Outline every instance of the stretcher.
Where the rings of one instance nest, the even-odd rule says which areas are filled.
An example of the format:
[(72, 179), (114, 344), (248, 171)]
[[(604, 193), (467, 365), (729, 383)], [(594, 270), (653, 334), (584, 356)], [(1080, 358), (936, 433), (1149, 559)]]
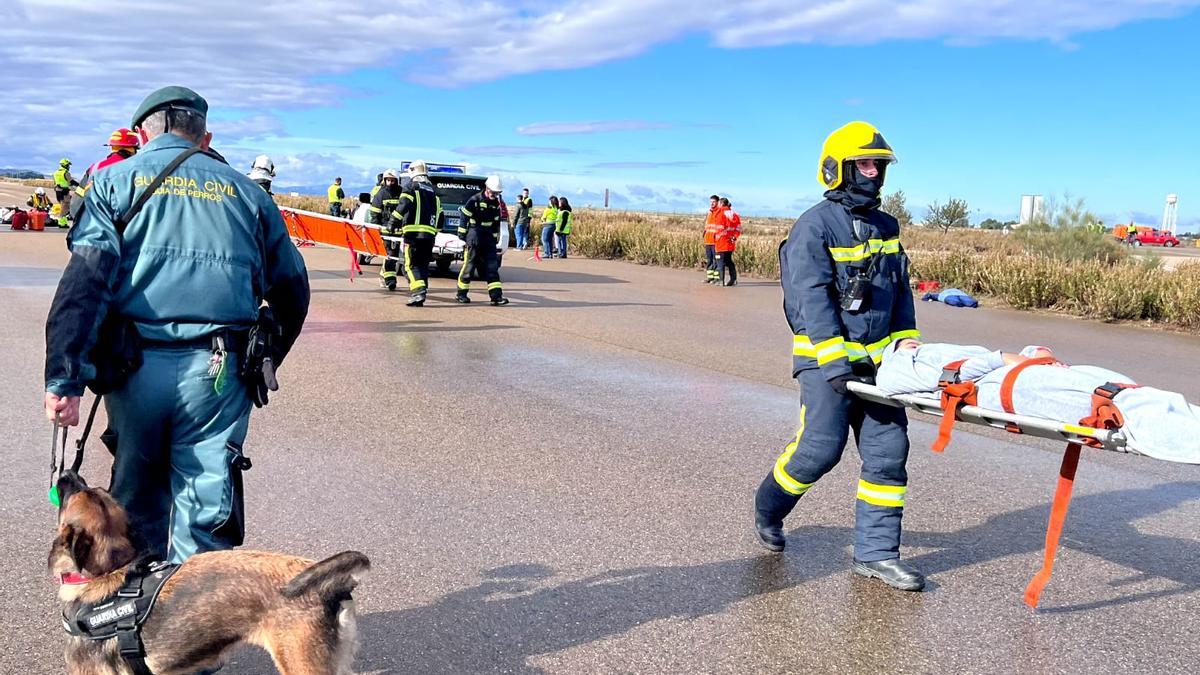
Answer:
[[(1125, 436), (1118, 430), (1099, 429), (1041, 418), (986, 409), (976, 406), (966, 405), (959, 408), (958, 421), (986, 426), (1019, 434), (1077, 443), (1119, 452), (1129, 452)], [(904, 407), (941, 418), (944, 413), (938, 393), (885, 395), (877, 387), (852, 381), (847, 387), (860, 398), (895, 407)]]
[(297, 246), (309, 246), (320, 244), (348, 250), (350, 254), (350, 278), (353, 279), (356, 273), (360, 273), (359, 256), (387, 256), (384, 239), (378, 226), (356, 222), (347, 219), (286, 207), (279, 207), (280, 213), (290, 236), (296, 241)]
[[(953, 416), (958, 421), (1001, 429), (1009, 432), (1067, 442), (1047, 528), (1042, 567), (1026, 587), (1023, 600), (1029, 606), (1036, 609), (1042, 592), (1052, 573), (1058, 545), (1071, 497), (1074, 479), (1082, 446), (1098, 447), (1113, 451), (1128, 452), (1126, 439), (1119, 429), (1101, 429), (1052, 420), (991, 410), (972, 405), (962, 405), (954, 408)], [(852, 381), (846, 387), (861, 399), (895, 407), (911, 408), (920, 412), (939, 417), (946, 416), (941, 395), (936, 393), (885, 395), (877, 387)], [(935, 442), (935, 451), (940, 451)]]

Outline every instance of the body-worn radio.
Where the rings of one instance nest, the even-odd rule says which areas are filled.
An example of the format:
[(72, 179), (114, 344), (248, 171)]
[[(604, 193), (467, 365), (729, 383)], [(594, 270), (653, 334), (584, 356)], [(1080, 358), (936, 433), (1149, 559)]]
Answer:
[(847, 283), (841, 295), (841, 306), (843, 310), (850, 312), (860, 311), (868, 301), (871, 282), (868, 269), (859, 267), (849, 267), (848, 271), (849, 275)]

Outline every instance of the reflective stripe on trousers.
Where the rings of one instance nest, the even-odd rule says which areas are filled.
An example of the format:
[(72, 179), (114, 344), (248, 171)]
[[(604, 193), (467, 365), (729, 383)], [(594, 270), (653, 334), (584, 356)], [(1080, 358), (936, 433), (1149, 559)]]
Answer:
[(772, 474), (779, 487), (790, 495), (801, 496), (809, 492), (816, 482), (840, 462), (852, 429), (855, 433), (862, 463), (856, 506), (855, 559), (867, 562), (898, 557), (902, 514), (907, 483), (906, 463), (908, 454), (907, 418), (903, 409), (873, 403), (835, 392), (818, 369), (803, 370), (798, 377), (802, 400), (799, 429), (775, 464)]

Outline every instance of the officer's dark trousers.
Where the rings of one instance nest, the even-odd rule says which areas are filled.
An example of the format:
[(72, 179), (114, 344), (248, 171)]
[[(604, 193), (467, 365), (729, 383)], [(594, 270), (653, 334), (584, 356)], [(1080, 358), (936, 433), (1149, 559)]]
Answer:
[[(403, 258), (402, 247), (399, 241), (384, 239), (384, 245), (386, 254), (386, 258), (381, 268), (380, 276), (386, 282), (390, 279), (394, 281), (398, 274), (399, 267)], [(384, 233), (388, 236), (398, 236), (391, 233)]]
[(709, 282), (718, 280), (717, 271), (717, 263), (716, 258), (715, 245), (705, 244), (706, 278)]
[(553, 223), (543, 224), (541, 234), (542, 248), (541, 257), (549, 258), (554, 256), (554, 249), (555, 227)]
[(731, 283), (737, 281), (737, 270), (733, 260), (733, 251), (726, 251), (718, 253), (717, 265), (718, 279), (722, 284), (726, 282), (726, 275), (728, 271), (728, 281)]
[(121, 388), (105, 396), (111, 426), (118, 439), (110, 493), (128, 511), (133, 529), (139, 533), (144, 551), (178, 563), (196, 553), (230, 548), (242, 544), (244, 525), (241, 470), (237, 468), (247, 432), (251, 406), (245, 384), (236, 376), (238, 355), (229, 353), (224, 384), (217, 393), (215, 377), (208, 374), (211, 350), (152, 348), (144, 350), (143, 364)]
[(337, 203), (331, 202), (329, 205), (329, 212), (331, 216), (337, 217), (341, 217), (341, 203)]
[(486, 281), (490, 298), (495, 301), (503, 296), (502, 287), (499, 275), (499, 259), (494, 242), (490, 241), (471, 246), (467, 246), (464, 251), (464, 261), (458, 278), (457, 287), (459, 296), (466, 296), (469, 290), (473, 269), (478, 269), (479, 275)]
[(429, 270), (429, 266), (432, 260), (432, 255), (434, 240), (432, 236), (421, 238), (414, 238), (408, 237), (406, 241), (404, 253), (404, 263), (409, 283), (409, 288), (412, 295), (425, 294), (427, 291)]
[(899, 557), (901, 522), (907, 483), (906, 462), (908, 454), (907, 418), (903, 409), (863, 401), (852, 395), (841, 396), (830, 387), (819, 369), (802, 371), (798, 378), (802, 390), (799, 429), (759, 488), (756, 498), (758, 519), (771, 523), (780, 523), (801, 497), (840, 461), (850, 430), (854, 431), (862, 462), (861, 476), (858, 482), (854, 556), (858, 561), (871, 562)]

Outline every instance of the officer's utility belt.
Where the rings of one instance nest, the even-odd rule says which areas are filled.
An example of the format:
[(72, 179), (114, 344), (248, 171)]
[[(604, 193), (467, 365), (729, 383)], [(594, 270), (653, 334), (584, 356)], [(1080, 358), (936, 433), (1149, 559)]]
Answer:
[(237, 330), (224, 329), (202, 337), (185, 340), (152, 340), (143, 338), (143, 345), (150, 349), (231, 351), (239, 354), (246, 348), (249, 329)]
[(115, 595), (100, 602), (82, 604), (69, 615), (65, 610), (62, 617), (63, 629), (73, 636), (89, 640), (106, 640), (116, 638), (119, 653), (135, 675), (147, 675), (151, 673), (145, 661), (146, 652), (141, 638), (141, 629), (152, 611), (163, 586), (180, 566), (163, 562), (137, 562), (127, 570), (124, 583)]

